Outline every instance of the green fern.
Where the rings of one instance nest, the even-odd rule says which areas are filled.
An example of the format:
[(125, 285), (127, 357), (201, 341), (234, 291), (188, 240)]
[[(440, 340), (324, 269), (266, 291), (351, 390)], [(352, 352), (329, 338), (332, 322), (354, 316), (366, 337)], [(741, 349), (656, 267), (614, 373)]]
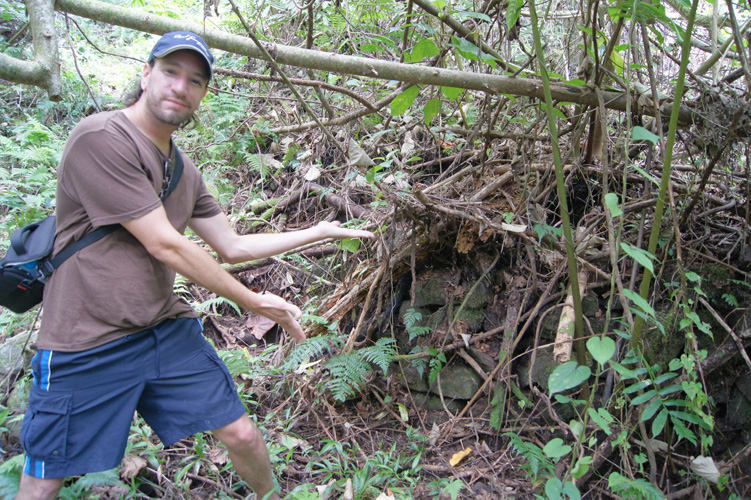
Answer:
[(422, 314), (413, 308), (409, 308), (403, 315), (403, 321), (409, 336), (410, 342), (419, 336), (426, 335), (432, 331), (431, 327), (417, 325), (422, 319)]
[(340, 354), (330, 359), (325, 365), (329, 378), (323, 385), (324, 389), (330, 391), (335, 400), (343, 402), (355, 396), (361, 392), (368, 376), (373, 372), (371, 363), (377, 366), (386, 374), (396, 352), (394, 339), (388, 338), (381, 338), (373, 345), (351, 353)]
[(5, 461), (4, 463), (0, 464), (0, 498), (16, 498), (18, 492), (18, 488), (24, 461), (24, 455), (20, 454)]
[(341, 340), (333, 335), (326, 335), (309, 338), (302, 342), (297, 344), (287, 357), (285, 361), (285, 368), (290, 369), (295, 369), (304, 363), (308, 362), (312, 359), (319, 357), (326, 352), (331, 353), (333, 346), (341, 344)]
[(378, 340), (375, 345), (359, 350), (355, 353), (365, 361), (377, 365), (385, 373), (387, 372), (393, 358), (396, 353), (395, 339), (385, 337)]
[(233, 377), (237, 377), (248, 372), (249, 364), (248, 351), (244, 349), (240, 350), (226, 350), (218, 351), (218, 354)]
[(429, 376), (429, 384), (431, 387), (440, 373), (443, 367), (446, 362), (446, 357), (444, 353), (437, 353), (434, 357), (430, 359), (429, 365), (430, 369)]
[(323, 385), (324, 389), (330, 391), (335, 400), (343, 402), (355, 396), (361, 391), (367, 376), (371, 372), (369, 363), (355, 353), (343, 353), (335, 356), (326, 362), (325, 367), (331, 377)]
[(117, 469), (112, 469), (100, 472), (88, 473), (77, 480), (71, 488), (72, 489), (78, 492), (82, 492), (85, 490), (90, 490), (94, 488), (103, 486), (124, 485), (124, 484), (120, 479)]
[[(210, 314), (207, 312), (212, 306), (225, 304), (230, 306), (237, 312), (238, 316), (242, 316), (242, 312), (237, 304), (230, 300), (223, 297), (214, 297), (203, 302), (199, 304), (194, 304), (194, 308), (199, 312), (206, 314)], [(221, 315), (217, 313), (213, 315)]]

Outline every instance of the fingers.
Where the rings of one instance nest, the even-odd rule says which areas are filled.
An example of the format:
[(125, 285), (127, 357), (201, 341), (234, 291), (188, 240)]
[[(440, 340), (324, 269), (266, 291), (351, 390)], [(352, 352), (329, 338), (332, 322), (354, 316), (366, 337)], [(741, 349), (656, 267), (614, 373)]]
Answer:
[(259, 294), (264, 298), (264, 303), (261, 310), (257, 311), (258, 312), (281, 326), (295, 341), (300, 341), (305, 340), (306, 336), (298, 320), (302, 315), (302, 310), (295, 305), (287, 302), (282, 298), (276, 295), (266, 292)]

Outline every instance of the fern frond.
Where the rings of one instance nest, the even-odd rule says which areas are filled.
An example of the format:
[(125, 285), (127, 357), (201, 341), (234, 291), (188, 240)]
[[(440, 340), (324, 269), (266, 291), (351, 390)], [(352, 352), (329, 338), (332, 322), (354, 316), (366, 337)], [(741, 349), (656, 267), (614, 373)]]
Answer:
[(111, 469), (106, 471), (86, 474), (76, 481), (75, 486), (79, 491), (92, 489), (96, 487), (118, 485), (118, 484), (125, 485), (120, 479), (117, 469)]
[(370, 365), (358, 355), (351, 353), (345, 353), (333, 357), (325, 363), (325, 368), (328, 370), (330, 377), (323, 385), (324, 389), (328, 390), (337, 401), (343, 402), (353, 397), (361, 391), (367, 376), (370, 372)]
[(392, 338), (385, 337), (378, 340), (375, 345), (359, 350), (355, 353), (365, 361), (377, 365), (385, 373), (387, 372), (393, 358), (396, 353), (395, 340)]
[(326, 335), (309, 338), (302, 342), (297, 344), (287, 357), (285, 361), (285, 367), (289, 369), (297, 368), (300, 365), (320, 356), (325, 352), (331, 353), (333, 345), (337, 345), (341, 343), (340, 339), (333, 335)]

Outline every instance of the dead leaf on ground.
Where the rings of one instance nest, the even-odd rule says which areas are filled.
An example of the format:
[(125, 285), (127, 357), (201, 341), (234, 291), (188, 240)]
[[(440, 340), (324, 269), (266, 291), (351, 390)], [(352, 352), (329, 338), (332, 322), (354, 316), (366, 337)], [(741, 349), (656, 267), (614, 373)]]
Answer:
[(228, 462), (228, 455), (225, 448), (219, 447), (212, 447), (208, 453), (208, 457), (212, 463), (219, 466), (224, 465)]
[(449, 462), (452, 467), (456, 467), (460, 463), (471, 453), (471, 448), (467, 448), (463, 450), (454, 454)]
[(139, 474), (147, 465), (147, 461), (139, 456), (135, 455), (128, 455), (123, 458), (122, 466), (120, 468), (120, 477), (123, 479), (131, 479)]
[(250, 334), (260, 341), (268, 331), (275, 326), (274, 322), (263, 316), (259, 315), (251, 315), (246, 321), (246, 326), (249, 330)]

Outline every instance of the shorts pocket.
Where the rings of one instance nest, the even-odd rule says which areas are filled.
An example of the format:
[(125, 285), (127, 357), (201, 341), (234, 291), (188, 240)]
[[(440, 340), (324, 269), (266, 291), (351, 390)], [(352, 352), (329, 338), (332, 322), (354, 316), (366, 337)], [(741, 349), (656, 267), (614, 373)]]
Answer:
[(28, 455), (37, 460), (50, 461), (62, 461), (67, 459), (67, 443), (68, 431), (73, 393), (44, 391), (35, 386), (31, 387), (29, 399), (29, 407), (23, 420), (21, 432), (21, 442)]
[(206, 341), (203, 351), (206, 355), (223, 373), (226, 379), (231, 392), (234, 392), (236, 389), (234, 380), (225, 363), (221, 359), (215, 349)]

